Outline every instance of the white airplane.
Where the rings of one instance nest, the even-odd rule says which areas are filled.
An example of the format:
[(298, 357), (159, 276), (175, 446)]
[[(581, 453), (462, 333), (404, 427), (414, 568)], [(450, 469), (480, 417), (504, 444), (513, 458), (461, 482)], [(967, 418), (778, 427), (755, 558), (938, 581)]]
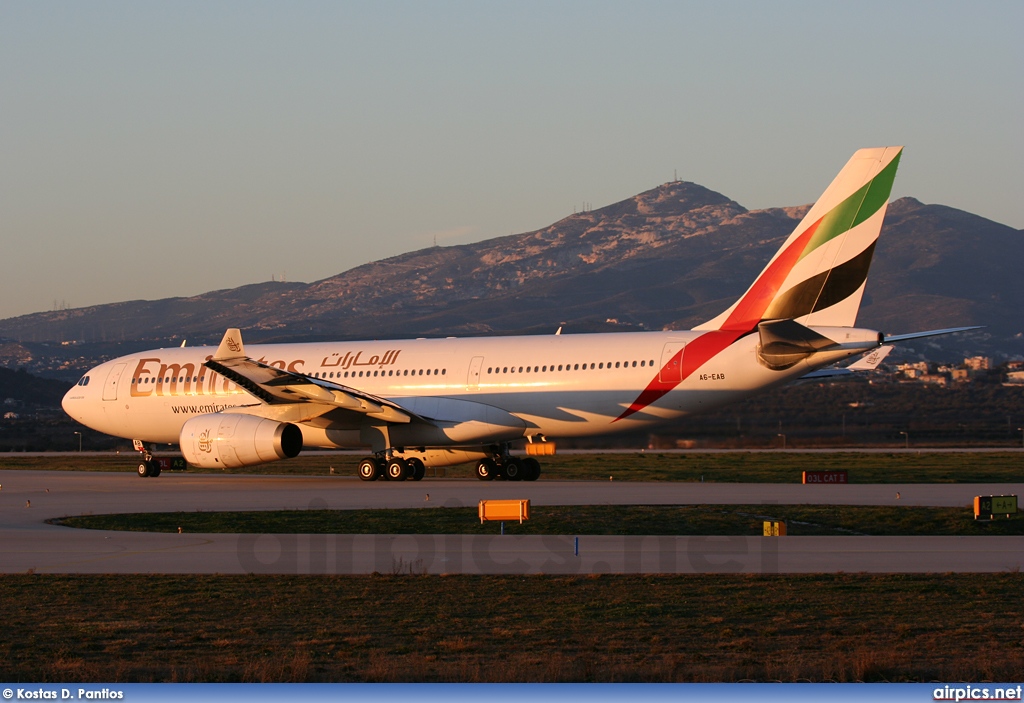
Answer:
[[(158, 475), (161, 467), (144, 443), (178, 443), (186, 462), (198, 467), (236, 468), (295, 457), (304, 448), (369, 447), (358, 469), (363, 480), (422, 478), (426, 467), (475, 462), (479, 479), (535, 480), (541, 471), (537, 459), (511, 457), (509, 444), (525, 438), (530, 442), (645, 430), (706, 411), (811, 374), (842, 373), (825, 367), (896, 341), (972, 329), (959, 328), (888, 337), (878, 331), (853, 327), (902, 150), (901, 146), (857, 150), (743, 296), (722, 314), (690, 331), (259, 345), (244, 346), (239, 329), (228, 329), (219, 346), (162, 349), (116, 358), (93, 368), (63, 398), (64, 411), (82, 424), (111, 435), (134, 439), (143, 456), (137, 471), (142, 477)], [(864, 360), (859, 368), (873, 368), (877, 361)]]

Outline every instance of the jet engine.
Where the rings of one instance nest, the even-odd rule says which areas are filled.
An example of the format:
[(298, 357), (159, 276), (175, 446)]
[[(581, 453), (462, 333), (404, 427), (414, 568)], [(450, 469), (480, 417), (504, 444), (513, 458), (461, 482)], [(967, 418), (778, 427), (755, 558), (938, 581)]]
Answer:
[(189, 464), (202, 468), (235, 468), (260, 464), (297, 456), (302, 448), (303, 440), (301, 430), (294, 424), (278, 422), (249, 415), (212, 413), (198, 416), (187, 421), (182, 427), (180, 435), (180, 447), (183, 455)]

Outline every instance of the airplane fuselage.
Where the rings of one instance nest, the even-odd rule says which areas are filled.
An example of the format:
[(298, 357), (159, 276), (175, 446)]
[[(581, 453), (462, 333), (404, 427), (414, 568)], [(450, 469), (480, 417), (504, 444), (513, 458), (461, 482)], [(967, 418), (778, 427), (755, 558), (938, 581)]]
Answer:
[[(247, 355), (265, 364), (377, 395), (430, 417), (432, 401), (467, 402), (466, 419), (472, 419), (476, 405), (495, 408), (522, 420), (518, 427), (510, 425), (507, 439), (538, 435), (569, 438), (645, 429), (729, 403), (862, 351), (863, 347), (814, 355), (813, 366), (805, 360), (784, 371), (773, 371), (757, 361), (758, 334), (743, 335), (706, 360), (690, 362), (689, 350), (698, 339), (718, 333), (687, 331), (325, 343), (247, 345)], [(214, 355), (215, 347), (164, 348), (121, 357), (97, 366), (88, 373), (88, 384), (74, 387), (63, 401), (68, 414), (85, 425), (109, 434), (160, 443), (177, 443), (183, 422), (198, 415), (256, 405), (259, 401), (239, 386), (202, 365)], [(305, 447), (349, 447), (362, 445), (359, 423), (339, 423), (328, 418), (301, 424)], [(652, 385), (663, 390), (655, 400), (623, 416)], [(474, 444), (479, 438), (455, 434), (445, 444)], [(412, 438), (409, 444), (437, 444)]]

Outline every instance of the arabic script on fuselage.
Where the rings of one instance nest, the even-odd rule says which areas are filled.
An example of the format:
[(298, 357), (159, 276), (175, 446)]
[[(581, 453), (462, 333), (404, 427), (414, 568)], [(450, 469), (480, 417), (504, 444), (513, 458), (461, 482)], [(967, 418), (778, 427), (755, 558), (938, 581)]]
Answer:
[(343, 357), (339, 352), (330, 354), (322, 360), (321, 368), (339, 368), (347, 370), (354, 366), (375, 366), (379, 368), (395, 364), (402, 350), (388, 350), (382, 355), (372, 355), (363, 360), (364, 351), (352, 352), (346, 352)]
[[(130, 380), (132, 397), (230, 394), (238, 391), (238, 387), (226, 378), (206, 368), (201, 363), (165, 363), (161, 357), (140, 357)], [(357, 367), (374, 367), (379, 369), (396, 364), (401, 351), (392, 349), (380, 354), (370, 354), (364, 351), (335, 352), (324, 357), (319, 368), (347, 370)], [(264, 356), (256, 361), (262, 364), (300, 375), (308, 373), (304, 370), (305, 359), (285, 360), (269, 360)], [(204, 361), (210, 361), (213, 356), (207, 356)]]

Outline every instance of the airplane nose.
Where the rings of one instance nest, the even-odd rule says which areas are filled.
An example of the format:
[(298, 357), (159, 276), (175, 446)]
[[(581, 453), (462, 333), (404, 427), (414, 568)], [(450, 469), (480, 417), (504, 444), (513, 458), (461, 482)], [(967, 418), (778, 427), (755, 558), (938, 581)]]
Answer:
[(70, 388), (62, 398), (61, 405), (66, 414), (75, 420), (81, 422), (84, 414), (84, 408), (83, 404), (86, 394), (86, 387), (88, 384), (89, 375), (87, 374), (75, 385)]
[(61, 405), (65, 413), (74, 419), (79, 419), (75, 412), (76, 408), (75, 409), (76, 402), (72, 397), (76, 391), (82, 390), (76, 386), (74, 386), (62, 397)]

